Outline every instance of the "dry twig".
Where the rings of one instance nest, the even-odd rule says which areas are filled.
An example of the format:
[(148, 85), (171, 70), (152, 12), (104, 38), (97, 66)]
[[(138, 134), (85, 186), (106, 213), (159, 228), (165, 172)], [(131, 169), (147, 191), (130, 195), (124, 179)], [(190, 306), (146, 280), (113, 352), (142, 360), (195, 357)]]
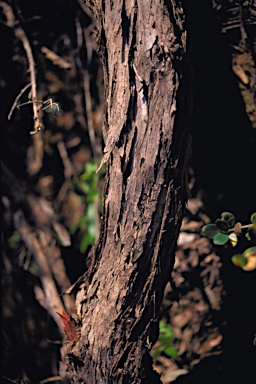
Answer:
[[(61, 323), (59, 316), (56, 315), (56, 311), (61, 313), (64, 308), (57, 289), (56, 282), (60, 291), (64, 293), (71, 284), (67, 276), (64, 263), (61, 257), (60, 251), (52, 234), (51, 227), (54, 229), (63, 246), (70, 246), (70, 238), (68, 233), (57, 220), (50, 203), (29, 193), (25, 186), (18, 181), (4, 164), (2, 164), (2, 182), (9, 191), (15, 204), (25, 204), (25, 212), (30, 212), (30, 216), (26, 219), (21, 211), (17, 211), (14, 215), (15, 226), (21, 235), (28, 252), (32, 254), (39, 269), (38, 274), (42, 283), (42, 288), (35, 287), (36, 298), (40, 303), (50, 314), (59, 326)], [(66, 294), (63, 298), (65, 309), (70, 313), (74, 312), (74, 299)], [(28, 224), (28, 220), (34, 220), (34, 228)]]
[(45, 384), (50, 382), (61, 381), (61, 376), (53, 376), (51, 377), (50, 377), (46, 379), (40, 381), (39, 384)]
[[(11, 6), (4, 2), (0, 2), (0, 6), (1, 6), (5, 14), (6, 18), (6, 25), (14, 29), (15, 36), (22, 42), (27, 58), (29, 66), (30, 84), (23, 89), (15, 100), (14, 105), (20, 96), (30, 85), (31, 87), (31, 101), (26, 103), (32, 103), (33, 111), (34, 129), (29, 134), (34, 134), (43, 129), (43, 124), (41, 118), (40, 120), (39, 111), (37, 107), (37, 99), (38, 101), (37, 92), (36, 78), (35, 67), (35, 62), (33, 56), (32, 50), (28, 39), (26, 35), (24, 30), (19, 26), (18, 26)], [(12, 107), (10, 114), (7, 116), (9, 117), (14, 107)]]
[(17, 104), (19, 99), (28, 88), (31, 87), (31, 83), (29, 83), (25, 86), (24, 86), (15, 99), (15, 100), (9, 113), (7, 118), (9, 119), (7, 120), (10, 120), (13, 112), (16, 107), (18, 107), (18, 105)]
[[(93, 124), (92, 115), (92, 107), (90, 89), (90, 79), (88, 71), (83, 67), (80, 57), (77, 54), (77, 64), (82, 75), (83, 79), (83, 83), (85, 102), (86, 113), (88, 132), (90, 140), (91, 148), (94, 158), (101, 156), (101, 150), (99, 154), (99, 152), (96, 147), (95, 132)], [(87, 39), (83, 35), (83, 29), (78, 19), (76, 19), (77, 44), (79, 50), (84, 42), (87, 52), (87, 65), (89, 65), (91, 58), (91, 52), (92, 50), (89, 44)]]
[(61, 333), (63, 332), (62, 324), (58, 315), (57, 316), (57, 312), (61, 312), (65, 309), (61, 301), (54, 281), (52, 275), (50, 267), (46, 256), (42, 246), (38, 239), (36, 234), (30, 227), (27, 223), (21, 211), (17, 211), (14, 215), (15, 226), (19, 231), (26, 246), (32, 253), (38, 266), (43, 289), (35, 286), (35, 293), (41, 304), (49, 313), (53, 318), (58, 326)]
[(51, 50), (44, 46), (41, 49), (41, 51), (45, 54), (46, 58), (50, 60), (53, 64), (58, 66), (60, 68), (65, 69), (69, 69), (72, 67), (71, 63), (61, 57)]
[(59, 141), (57, 144), (58, 150), (63, 163), (65, 180), (58, 194), (57, 201), (60, 202), (64, 199), (68, 190), (73, 173), (73, 169), (71, 161), (69, 159), (67, 151), (63, 142), (64, 141)]

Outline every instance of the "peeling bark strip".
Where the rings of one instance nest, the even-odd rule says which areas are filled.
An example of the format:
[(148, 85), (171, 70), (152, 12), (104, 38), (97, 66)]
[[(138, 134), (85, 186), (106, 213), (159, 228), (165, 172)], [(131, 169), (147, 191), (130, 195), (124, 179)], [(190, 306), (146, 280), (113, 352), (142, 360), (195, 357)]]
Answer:
[(80, 291), (76, 301), (81, 311), (82, 322), (81, 337), (74, 347), (67, 343), (62, 350), (62, 370), (71, 382), (81, 382), (89, 384), (142, 383), (160, 383), (159, 377), (152, 369), (149, 351), (157, 336), (157, 320), (165, 286), (170, 276), (186, 196), (185, 173), (189, 151), (188, 136), (189, 96), (182, 77), (185, 66), (185, 35), (182, 9), (176, 0), (165, 1), (161, 0), (142, 1), (130, 0), (94, 0), (91, 6), (96, 18), (102, 52), (106, 95), (105, 134), (105, 160), (109, 164), (105, 188), (104, 215), (101, 234), (94, 256), (86, 298)]

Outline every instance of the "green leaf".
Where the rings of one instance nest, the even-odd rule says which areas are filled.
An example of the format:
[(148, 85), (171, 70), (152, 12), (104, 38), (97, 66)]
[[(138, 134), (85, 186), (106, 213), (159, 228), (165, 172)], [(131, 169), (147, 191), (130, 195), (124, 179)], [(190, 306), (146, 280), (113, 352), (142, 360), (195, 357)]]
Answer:
[(202, 236), (204, 236), (210, 239), (213, 239), (216, 234), (220, 233), (220, 229), (215, 225), (217, 224), (206, 224), (202, 229), (202, 233), (201, 231)]
[(172, 347), (167, 347), (169, 348), (164, 349), (164, 351), (168, 356), (172, 357), (176, 357), (178, 356), (178, 352)]
[(37, 273), (39, 272), (39, 268), (37, 264), (32, 260), (30, 263), (28, 270), (33, 272), (30, 273)]
[(154, 349), (154, 350), (152, 354), (152, 357), (154, 362), (158, 359), (161, 354), (162, 350), (161, 348), (158, 348)]
[(232, 246), (234, 247), (236, 246), (238, 242), (238, 238), (236, 234), (234, 232), (230, 234), (229, 235), (229, 239)]
[(251, 271), (255, 269), (256, 247), (256, 246), (246, 249), (243, 253), (243, 254), (234, 255), (231, 259), (234, 264), (235, 265), (247, 271)]
[(234, 227), (236, 221), (235, 218), (234, 214), (233, 214), (230, 212), (223, 212), (221, 215), (221, 219), (225, 221), (228, 225), (228, 228), (230, 228)]
[(252, 247), (251, 247), (247, 249), (243, 252), (243, 254), (245, 257), (256, 256), (256, 246)]
[(245, 235), (246, 239), (249, 241), (253, 240), (252, 239), (250, 233), (250, 229), (248, 229), (246, 234)]
[(82, 239), (80, 243), (80, 244), (79, 248), (81, 253), (84, 253), (86, 250), (88, 246), (93, 244), (94, 240), (95, 237), (87, 233), (86, 232)]
[(231, 261), (232, 259), (233, 264), (241, 268), (242, 268), (246, 265), (248, 261), (246, 257), (242, 254), (238, 254), (233, 256), (232, 255)]
[(172, 327), (169, 325), (163, 320), (162, 319), (159, 323), (159, 330), (160, 334), (168, 334), (168, 336), (173, 337), (174, 337), (174, 333)]
[(168, 336), (170, 335), (164, 334), (160, 334), (158, 340), (161, 344), (165, 345), (171, 343), (173, 341), (173, 337)]
[(171, 357), (174, 357), (179, 356), (178, 355), (177, 351), (173, 348), (173, 344), (174, 334), (172, 327), (163, 320), (162, 319), (159, 323), (159, 331), (158, 346), (153, 350), (152, 355), (154, 361), (156, 361), (162, 352), (166, 354)]
[(253, 224), (256, 224), (256, 212), (255, 212), (251, 215), (250, 220)]
[(159, 332), (162, 333), (160, 332), (165, 332), (166, 330), (167, 328), (168, 330), (168, 326), (167, 324), (164, 320), (160, 320), (159, 325)]
[(215, 222), (216, 226), (221, 230), (219, 231), (226, 232), (227, 232), (229, 228), (229, 226), (227, 222), (222, 219), (217, 219)]
[(216, 245), (222, 245), (226, 244), (229, 240), (229, 235), (221, 233), (217, 233), (213, 238), (213, 243)]
[(13, 248), (18, 244), (21, 239), (21, 236), (19, 232), (17, 231), (15, 231), (8, 240), (8, 243), (11, 248)]

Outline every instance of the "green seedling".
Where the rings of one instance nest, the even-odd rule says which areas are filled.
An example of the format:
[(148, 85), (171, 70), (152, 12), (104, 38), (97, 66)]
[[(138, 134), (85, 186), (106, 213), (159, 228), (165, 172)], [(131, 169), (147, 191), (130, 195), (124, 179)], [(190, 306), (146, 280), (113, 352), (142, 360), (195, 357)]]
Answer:
[(162, 353), (164, 353), (168, 356), (171, 357), (175, 357), (179, 356), (173, 345), (174, 337), (173, 328), (169, 325), (163, 320), (162, 319), (159, 323), (159, 335), (157, 345), (154, 349), (152, 353), (153, 360), (156, 361)]

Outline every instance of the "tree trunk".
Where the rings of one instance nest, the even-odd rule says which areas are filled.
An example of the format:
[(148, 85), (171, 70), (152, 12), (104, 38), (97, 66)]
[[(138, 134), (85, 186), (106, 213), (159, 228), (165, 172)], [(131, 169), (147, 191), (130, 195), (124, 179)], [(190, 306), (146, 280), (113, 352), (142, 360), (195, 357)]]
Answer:
[(99, 32), (104, 71), (106, 106), (104, 122), (105, 150), (104, 160), (108, 166), (105, 188), (103, 221), (99, 240), (93, 256), (89, 279), (89, 285), (86, 291), (81, 288), (77, 295), (78, 310), (82, 323), (80, 337), (77, 343), (66, 342), (62, 349), (62, 374), (71, 382), (81, 382), (89, 384), (142, 383), (160, 383), (159, 377), (153, 369), (149, 353), (158, 336), (158, 316), (165, 286), (169, 279), (186, 196), (186, 167), (189, 154), (189, 98), (188, 83), (182, 75), (189, 77), (185, 57), (185, 46), (186, 36), (183, 23), (183, 12), (178, 1), (153, 0), (149, 1), (123, 0), (94, 0), (92, 6)]

